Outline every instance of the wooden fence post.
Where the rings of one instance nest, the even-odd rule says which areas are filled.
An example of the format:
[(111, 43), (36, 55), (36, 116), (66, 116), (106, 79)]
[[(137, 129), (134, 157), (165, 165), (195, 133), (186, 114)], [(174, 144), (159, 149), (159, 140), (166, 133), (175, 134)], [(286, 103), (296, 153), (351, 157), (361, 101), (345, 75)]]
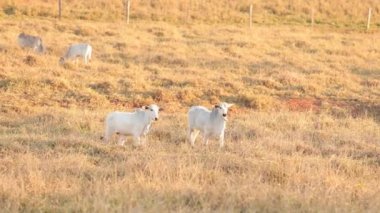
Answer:
[(127, 11), (126, 17), (127, 15), (127, 24), (129, 24), (130, 16), (130, 8), (131, 0), (126, 0), (126, 11), (127, 9), (126, 13)]
[(369, 8), (368, 14), (367, 27), (367, 32), (370, 28), (370, 25), (372, 12), (372, 8)]
[(62, 0), (58, 0), (58, 18), (61, 19), (61, 16), (62, 12), (61, 14), (62, 6)]
[(250, 11), (249, 9), (250, 15), (250, 30), (252, 27), (252, 16), (253, 10), (253, 6), (251, 3), (250, 7)]

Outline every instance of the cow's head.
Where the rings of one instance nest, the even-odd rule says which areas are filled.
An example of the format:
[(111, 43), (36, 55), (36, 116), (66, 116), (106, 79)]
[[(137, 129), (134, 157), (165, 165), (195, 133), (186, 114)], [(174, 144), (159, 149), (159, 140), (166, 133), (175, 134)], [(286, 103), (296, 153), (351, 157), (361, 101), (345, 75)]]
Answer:
[(223, 102), (221, 103), (220, 103), (216, 105), (215, 104), (215, 109), (213, 110), (216, 110), (219, 116), (220, 116), (226, 121), (227, 121), (227, 117), (228, 109), (235, 104), (225, 103), (227, 102)]
[(159, 118), (159, 108), (156, 104), (152, 104), (148, 106), (144, 106), (143, 108), (148, 116), (149, 118), (149, 120), (156, 120), (156, 122)]

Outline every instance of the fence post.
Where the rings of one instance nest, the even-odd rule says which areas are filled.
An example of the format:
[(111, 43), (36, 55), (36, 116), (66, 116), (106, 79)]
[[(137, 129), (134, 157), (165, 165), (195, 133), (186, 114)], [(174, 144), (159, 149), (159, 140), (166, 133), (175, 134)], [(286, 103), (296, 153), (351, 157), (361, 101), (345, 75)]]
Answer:
[(62, 12), (61, 14), (62, 4), (62, 0), (58, 0), (58, 18), (61, 19), (61, 16)]
[(370, 25), (372, 12), (372, 8), (369, 8), (368, 14), (367, 27), (367, 32), (370, 28)]
[(130, 8), (131, 0), (126, 0), (126, 11), (127, 9), (126, 13), (127, 11), (126, 17), (127, 15), (127, 24), (129, 24), (130, 16)]
[(250, 30), (252, 27), (252, 16), (253, 10), (253, 6), (251, 3), (249, 12), (250, 14)]

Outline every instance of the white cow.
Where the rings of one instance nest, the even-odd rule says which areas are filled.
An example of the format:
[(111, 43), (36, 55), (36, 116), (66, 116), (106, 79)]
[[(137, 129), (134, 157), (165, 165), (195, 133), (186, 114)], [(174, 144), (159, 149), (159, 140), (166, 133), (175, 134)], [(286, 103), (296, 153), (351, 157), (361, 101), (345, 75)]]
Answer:
[(192, 106), (188, 112), (188, 123), (189, 127), (188, 132), (189, 141), (193, 147), (195, 142), (197, 136), (201, 131), (203, 135), (203, 141), (206, 146), (210, 137), (219, 137), (220, 148), (224, 146), (224, 133), (226, 126), (228, 108), (234, 104), (225, 103), (227, 102), (222, 102), (214, 107), (211, 111), (205, 107), (201, 106)]
[(43, 45), (41, 37), (29, 35), (24, 33), (20, 33), (18, 37), (18, 42), (21, 48), (30, 48), (39, 53), (43, 53), (45, 49)]
[(134, 145), (140, 145), (142, 140), (143, 145), (146, 141), (146, 136), (149, 131), (152, 121), (155, 120), (157, 121), (159, 116), (159, 107), (153, 103), (152, 105), (137, 109), (133, 112), (112, 112), (107, 115), (105, 122), (105, 129), (104, 142), (107, 143), (112, 135), (115, 133), (119, 135), (119, 139), (118, 143), (123, 146), (125, 142), (125, 136), (132, 135), (134, 140)]
[(60, 58), (60, 64), (62, 64), (66, 61), (70, 59), (75, 59), (77, 63), (77, 61), (78, 57), (82, 57), (84, 61), (85, 64), (87, 64), (91, 58), (92, 53), (92, 49), (91, 45), (87, 44), (72, 44), (68, 49), (66, 53), (63, 57)]

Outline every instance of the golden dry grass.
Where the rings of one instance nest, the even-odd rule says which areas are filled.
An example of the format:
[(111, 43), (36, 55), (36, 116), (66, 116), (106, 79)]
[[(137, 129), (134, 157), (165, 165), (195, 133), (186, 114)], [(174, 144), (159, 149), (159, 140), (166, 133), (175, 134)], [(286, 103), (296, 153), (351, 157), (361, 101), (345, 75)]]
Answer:
[[(174, 23), (222, 23), (247, 24), (250, 3), (253, 5), (253, 21), (257, 24), (281, 24), (302, 25), (309, 24), (312, 8), (315, 12), (315, 18), (316, 24), (332, 26), (341, 28), (364, 29), (366, 24), (367, 18), (368, 8), (373, 8), (373, 27), (380, 28), (380, 18), (379, 20), (380, 7), (377, 0), (307, 0), (274, 0), (270, 1), (264, 0), (241, 0), (237, 1), (231, 0), (208, 0), (210, 1), (199, 0), (132, 0), (131, 7), (131, 18), (135, 21), (147, 20), (158, 21), (164, 21)], [(62, 0), (63, 10), (62, 16), (67, 19), (98, 20), (114, 21), (124, 19), (126, 9), (125, 0), (93, 0), (89, 2), (85, 0)], [(58, 11), (58, 0), (2, 0), (0, 4), (3, 10), (0, 16), (35, 17), (57, 17)]]
[[(108, 18), (90, 17), (98, 10), (95, 6), (84, 20), (66, 17), (61, 21), (53, 20), (53, 10), (44, 15), (23, 14), (2, 15), (0, 31), (0, 205), (3, 211), (46, 211), (53, 212), (82, 211), (86, 212), (171, 211), (191, 212), (195, 211), (336, 212), (377, 212), (379, 208), (380, 146), (380, 50), (379, 33), (376, 27), (368, 34), (358, 30), (342, 30), (328, 27), (311, 29), (300, 25), (255, 26), (251, 31), (241, 24), (222, 24), (222, 18), (215, 24), (208, 24), (201, 20), (194, 24), (179, 25), (175, 6), (166, 22), (150, 22), (154, 18), (142, 16), (127, 26), (115, 12), (112, 23)], [(99, 138), (103, 132), (103, 119), (107, 112), (115, 110), (128, 110), (154, 101), (164, 108), (160, 121), (154, 122), (147, 147), (133, 148), (130, 142), (124, 147), (101, 144)], [(193, 103), (210, 106), (219, 101), (228, 101), (237, 104), (231, 110), (226, 137), (226, 148), (220, 151), (215, 140), (206, 148), (199, 141), (193, 150), (186, 142), (186, 111)], [(58, 60), (69, 44), (77, 42), (90, 42), (94, 49), (93, 61), (88, 65), (70, 63), (59, 67)], [(17, 48), (16, 37), (21, 31), (42, 36), (48, 51), (46, 55), (40, 55)], [(18, 9), (28, 1), (4, 1)], [(106, 11), (112, 11), (120, 8), (115, 4), (106, 5)], [(50, 7), (49, 0), (31, 7), (37, 6)], [(217, 3), (214, 10), (220, 11)], [(306, 5), (299, 3), (295, 8)], [(343, 15), (337, 16), (346, 21)]]

